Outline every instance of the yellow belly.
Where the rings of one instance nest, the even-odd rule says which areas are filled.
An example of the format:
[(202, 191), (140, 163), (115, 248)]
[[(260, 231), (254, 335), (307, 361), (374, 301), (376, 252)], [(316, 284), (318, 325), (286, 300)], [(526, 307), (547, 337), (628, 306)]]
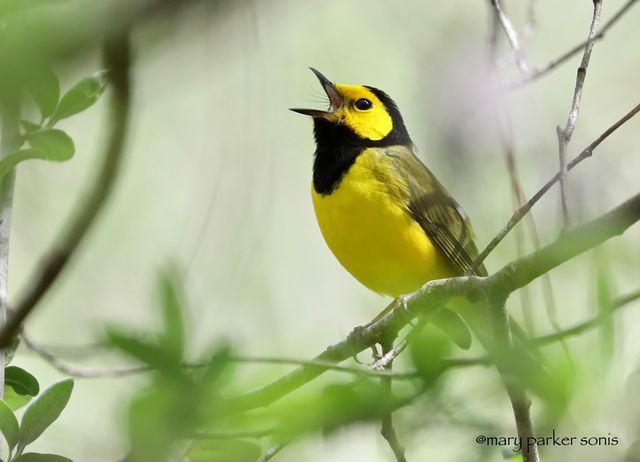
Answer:
[(321, 196), (312, 187), (312, 196), (316, 215), (322, 233), (329, 247), (339, 261), (358, 281), (375, 292), (395, 296), (412, 292), (430, 280), (450, 276), (454, 273), (445, 259), (405, 208), (408, 195), (406, 184), (391, 169), (393, 168), (385, 158), (385, 154), (369, 148), (358, 157), (338, 186), (330, 195)]

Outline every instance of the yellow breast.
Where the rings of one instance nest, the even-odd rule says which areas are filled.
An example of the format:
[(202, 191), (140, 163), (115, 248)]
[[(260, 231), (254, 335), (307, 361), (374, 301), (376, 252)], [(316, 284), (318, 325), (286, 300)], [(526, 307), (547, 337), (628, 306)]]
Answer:
[(312, 194), (315, 211), (321, 231), (329, 247), (341, 264), (361, 283), (375, 292), (395, 296), (412, 292), (429, 280), (450, 276), (453, 272), (443, 256), (434, 246), (421, 227), (411, 216), (405, 206), (408, 199), (408, 188), (404, 179), (393, 168), (383, 151), (372, 148), (362, 152), (340, 182), (337, 188), (328, 195), (319, 195), (312, 186)]

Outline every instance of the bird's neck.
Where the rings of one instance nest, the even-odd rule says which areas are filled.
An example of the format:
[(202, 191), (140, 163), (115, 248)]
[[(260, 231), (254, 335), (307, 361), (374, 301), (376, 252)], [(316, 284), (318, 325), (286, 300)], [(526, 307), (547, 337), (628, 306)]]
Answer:
[(402, 132), (394, 130), (386, 137), (381, 140), (370, 140), (359, 137), (345, 125), (335, 124), (323, 119), (314, 119), (314, 134), (317, 148), (315, 154), (313, 170), (313, 185), (316, 192), (322, 195), (329, 195), (337, 188), (341, 180), (359, 156), (366, 148), (402, 145), (413, 146), (404, 126)]
[(313, 170), (313, 185), (316, 192), (322, 195), (329, 195), (337, 188), (341, 180), (355, 161), (358, 156), (368, 145), (367, 140), (360, 138), (343, 125), (337, 125), (322, 119), (314, 119), (314, 134), (317, 148), (315, 154)]
[(340, 182), (351, 166), (354, 164), (357, 157), (365, 148), (361, 147), (342, 146), (334, 148), (324, 148), (318, 147), (315, 153), (315, 158), (313, 168), (313, 185), (316, 192), (322, 195), (329, 195), (337, 188)]

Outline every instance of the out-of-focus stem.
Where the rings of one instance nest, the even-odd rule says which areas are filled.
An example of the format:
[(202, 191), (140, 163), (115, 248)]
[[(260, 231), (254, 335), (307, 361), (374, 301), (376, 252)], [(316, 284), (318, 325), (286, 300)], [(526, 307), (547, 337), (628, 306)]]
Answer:
[(110, 195), (120, 168), (128, 122), (129, 108), (129, 70), (130, 52), (128, 35), (124, 32), (123, 35), (108, 42), (105, 46), (105, 63), (108, 70), (112, 87), (111, 115), (110, 119), (112, 124), (110, 137), (106, 144), (104, 162), (92, 190), (74, 218), (69, 229), (52, 248), (42, 262), (35, 270), (22, 297), (14, 304), (12, 313), (0, 330), (0, 347), (6, 347), (12, 340), (22, 324), (56, 280), (78, 249)]
[[(9, 255), (11, 225), (15, 179), (15, 171), (13, 170), (0, 179), (0, 328), (6, 324), (6, 316), (8, 289)], [(19, 92), (5, 84), (5, 88), (0, 91), (0, 160), (20, 147), (19, 126), (19, 119), (20, 107)], [(4, 384), (5, 354), (4, 350), (0, 350), (0, 398), (4, 398)]]

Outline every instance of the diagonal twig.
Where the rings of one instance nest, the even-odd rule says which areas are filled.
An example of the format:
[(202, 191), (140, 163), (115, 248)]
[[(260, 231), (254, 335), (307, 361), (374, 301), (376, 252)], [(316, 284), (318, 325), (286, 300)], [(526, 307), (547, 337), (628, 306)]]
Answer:
[(93, 189), (72, 222), (70, 229), (52, 248), (35, 270), (34, 274), (28, 279), (29, 285), (13, 308), (12, 314), (0, 331), (0, 348), (6, 347), (17, 333), (22, 323), (32, 311), (55, 282), (89, 231), (110, 195), (121, 163), (129, 112), (129, 47), (128, 38), (121, 38), (114, 40), (105, 46), (105, 63), (110, 72), (109, 76), (112, 84), (112, 127), (101, 171)]
[[(471, 274), (483, 263), (486, 258), (504, 238), (511, 230), (532, 208), (560, 178), (560, 173), (557, 173), (533, 196), (521, 207), (514, 212), (506, 224), (482, 251), (468, 270), (467, 274)], [(601, 143), (640, 111), (640, 104), (638, 104), (606, 130), (567, 165), (567, 170), (569, 171), (586, 159), (592, 156), (593, 152)]]
[(565, 228), (570, 225), (570, 220), (568, 203), (567, 180), (567, 146), (571, 139), (578, 118), (582, 96), (583, 87), (592, 50), (594, 45), (594, 41), (599, 29), (602, 4), (602, 0), (593, 0), (593, 15), (581, 63), (577, 71), (575, 87), (570, 112), (564, 129), (557, 125), (556, 130), (559, 146), (560, 184), (561, 200), (564, 223)]
[[(541, 68), (533, 71), (521, 80), (507, 85), (507, 88), (512, 89), (519, 88), (546, 75), (564, 63), (584, 49), (588, 41), (583, 41), (550, 62)], [(593, 39), (595, 41), (602, 39), (610, 28), (618, 22), (618, 20), (639, 0), (629, 0), (617, 11), (609, 21), (605, 23)]]
[[(612, 237), (620, 234), (634, 223), (640, 219), (640, 193), (609, 212), (592, 221), (568, 231), (550, 245), (511, 263), (489, 277), (464, 276), (446, 279), (430, 281), (415, 292), (406, 297), (406, 308), (396, 309), (367, 327), (356, 329), (344, 340), (326, 348), (315, 360), (337, 362), (345, 360), (377, 343), (384, 337), (396, 332), (408, 323), (409, 319), (432, 312), (456, 296), (463, 296), (473, 301), (489, 292), (495, 291), (505, 296), (526, 285), (538, 277), (577, 255), (602, 243)], [(236, 413), (267, 406), (309, 382), (325, 372), (325, 368), (317, 366), (303, 366), (254, 391), (231, 398), (227, 401), (229, 412)]]
[[(379, 377), (390, 376), (395, 379), (421, 378), (417, 371), (386, 373), (380, 369), (398, 356), (407, 346), (409, 339), (406, 337), (386, 354), (373, 363), (370, 370), (364, 370), (332, 363), (309, 360), (303, 360), (284, 358), (254, 357), (231, 357), (229, 361), (250, 363), (286, 364), (302, 366), (315, 366), (322, 367), (328, 370), (334, 370)], [(80, 367), (69, 364), (54, 353), (47, 347), (40, 344), (23, 332), (23, 342), (30, 349), (38, 354), (53, 367), (63, 373), (72, 376), (82, 378), (111, 378), (148, 372), (150, 368), (142, 366), (97, 369)], [(601, 322), (601, 315), (573, 326), (550, 334), (533, 338), (529, 341), (532, 345), (541, 346), (556, 342), (567, 337), (576, 336), (595, 328)], [(492, 363), (490, 356), (481, 356), (477, 357), (444, 359), (442, 368), (451, 369), (481, 365), (486, 366)], [(616, 311), (640, 299), (640, 289), (618, 297), (611, 302), (611, 311)], [(185, 367), (205, 367), (206, 363), (199, 364), (185, 364)]]
[(522, 55), (522, 51), (518, 37), (518, 35), (510, 20), (504, 13), (499, 0), (490, 0), (490, 2), (493, 7), (495, 16), (506, 35), (507, 39), (512, 50), (515, 62), (520, 71), (524, 74), (528, 73), (529, 69)]
[[(129, 376), (152, 371), (150, 366), (126, 366), (103, 368), (84, 367), (71, 364), (46, 346), (33, 339), (29, 334), (23, 331), (22, 339), (26, 347), (38, 355), (56, 369), (67, 375), (79, 378), (113, 378)], [(329, 370), (348, 373), (356, 376), (401, 379), (414, 379), (418, 376), (414, 371), (402, 372), (395, 372), (384, 370), (375, 364), (369, 369), (341, 365), (329, 362), (278, 357), (263, 357), (231, 356), (228, 360), (233, 363), (294, 365), (296, 366), (321, 367)], [(450, 359), (446, 364), (450, 367), (457, 367), (467, 365), (467, 360)], [(198, 368), (208, 366), (208, 362), (184, 363), (184, 368)]]
[[(407, 462), (405, 454), (405, 449), (400, 442), (392, 420), (392, 413), (390, 412), (382, 416), (381, 428), (380, 433), (389, 445), (394, 455), (397, 462)], [(384, 355), (393, 349), (393, 342), (396, 338), (390, 338), (382, 342), (382, 354)], [(381, 383), (390, 395), (391, 393), (392, 377), (381, 377)], [(389, 361), (382, 367), (387, 371), (392, 371), (393, 361)]]

